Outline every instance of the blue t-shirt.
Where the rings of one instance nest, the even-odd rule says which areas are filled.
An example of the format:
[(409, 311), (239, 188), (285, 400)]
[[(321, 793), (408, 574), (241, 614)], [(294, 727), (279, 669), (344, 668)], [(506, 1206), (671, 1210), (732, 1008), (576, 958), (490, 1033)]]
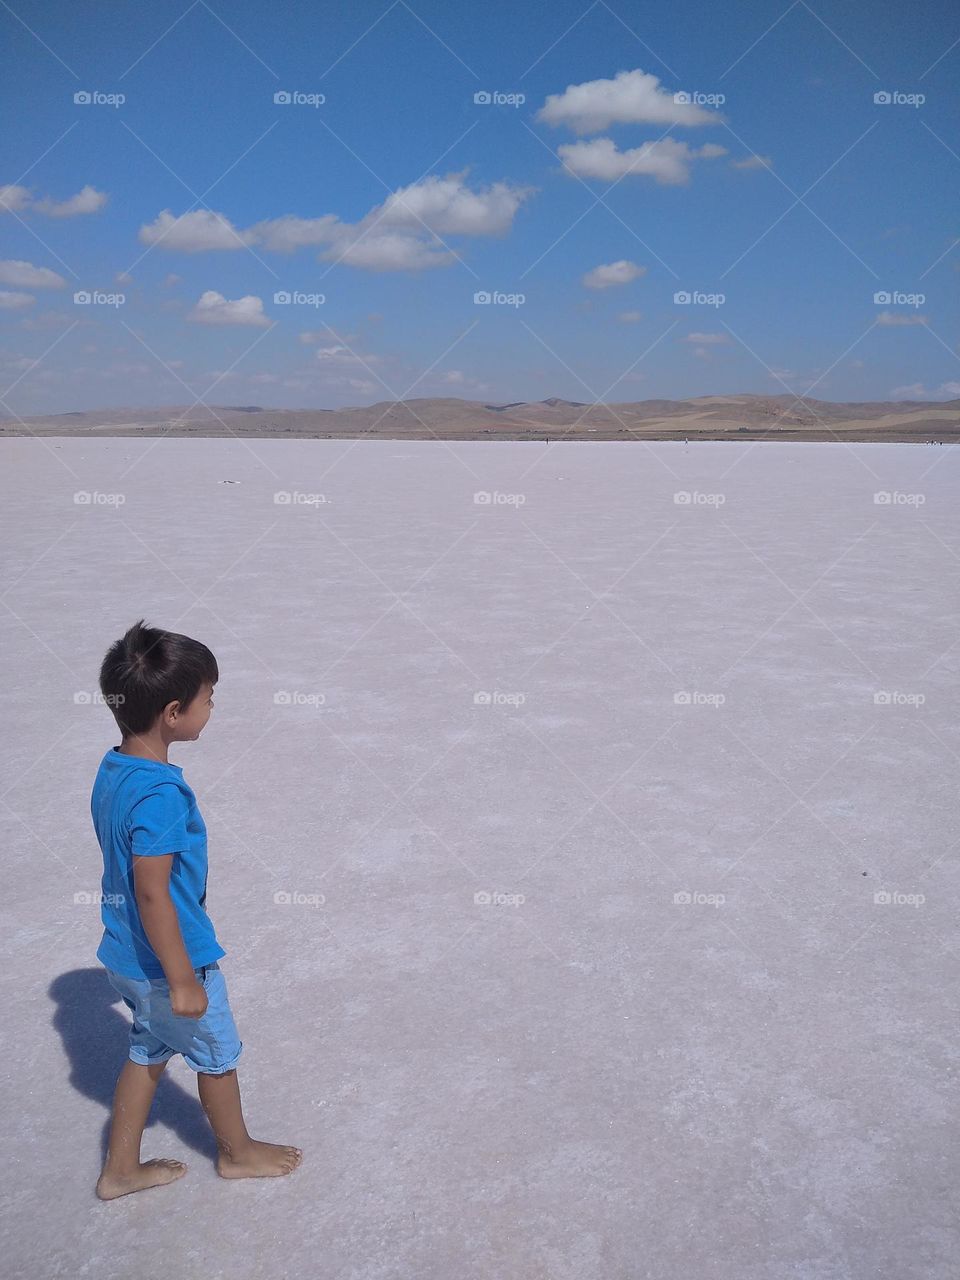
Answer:
[(225, 956), (205, 907), (207, 874), (206, 828), (194, 795), (179, 766), (121, 753), (114, 747), (104, 754), (91, 792), (91, 814), (104, 861), (101, 908), (104, 932), (96, 957), (107, 967), (127, 977), (162, 978), (165, 972), (145, 933), (136, 901), (132, 858), (174, 854), (168, 889), (177, 914), (185, 948), (194, 969)]

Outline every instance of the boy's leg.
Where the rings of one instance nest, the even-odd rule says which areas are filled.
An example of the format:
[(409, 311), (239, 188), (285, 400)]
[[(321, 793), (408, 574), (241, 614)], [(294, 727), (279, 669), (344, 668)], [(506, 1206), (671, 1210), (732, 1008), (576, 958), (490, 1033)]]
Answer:
[(140, 1158), (141, 1139), (159, 1079), (165, 1067), (165, 1062), (148, 1065), (137, 1063), (128, 1058), (120, 1074), (114, 1097), (109, 1145), (104, 1167), (96, 1186), (98, 1198), (108, 1200), (139, 1190), (167, 1183), (183, 1176), (187, 1167), (183, 1162), (171, 1159), (156, 1159), (141, 1163)]
[(220, 1074), (197, 1073), (200, 1100), (214, 1132), (219, 1152), (217, 1168), (222, 1177), (239, 1178), (265, 1176), (281, 1176), (293, 1171), (301, 1162), (303, 1152), (295, 1147), (258, 1141), (251, 1138), (246, 1128), (242, 1110), (237, 1072), (233, 1069)]

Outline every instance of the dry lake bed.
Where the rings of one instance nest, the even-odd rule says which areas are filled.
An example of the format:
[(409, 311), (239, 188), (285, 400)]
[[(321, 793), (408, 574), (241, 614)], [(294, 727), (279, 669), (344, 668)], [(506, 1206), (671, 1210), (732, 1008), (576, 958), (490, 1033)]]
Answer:
[[(917, 445), (168, 440), (18, 438), (2, 440), (5, 890), (3, 894), (5, 1275), (31, 1277), (404, 1280), (943, 1280), (956, 1274), (958, 1231), (958, 679), (960, 671), (960, 449)], [(197, 794), (209, 830), (209, 909), (228, 955), (222, 962), (244, 1047), (239, 1074), (252, 1135), (304, 1147), (303, 1166), (286, 1180), (220, 1181), (190, 1069), (175, 1059), (162, 1082), (143, 1154), (186, 1159), (185, 1180), (103, 1205), (92, 1193), (129, 1018), (98, 966), (100, 857), (88, 808), (99, 758), (119, 737), (95, 685), (105, 649), (138, 618), (206, 641), (221, 664), (213, 716), (200, 741), (171, 750)]]

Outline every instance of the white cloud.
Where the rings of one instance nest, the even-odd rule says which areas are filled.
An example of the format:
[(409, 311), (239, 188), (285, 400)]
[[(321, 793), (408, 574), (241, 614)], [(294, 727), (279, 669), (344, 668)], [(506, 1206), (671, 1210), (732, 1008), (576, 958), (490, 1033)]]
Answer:
[(702, 346), (726, 344), (730, 342), (730, 336), (724, 333), (692, 332), (679, 340), (681, 341)]
[(256, 224), (250, 230), (249, 234), (267, 249), (276, 252), (292, 252), (301, 247), (328, 243), (335, 238), (340, 222), (336, 215), (329, 214), (313, 219), (306, 219), (288, 215)]
[(382, 225), (412, 229), (425, 228), (439, 235), (458, 234), (478, 236), (506, 234), (510, 229), (519, 206), (534, 192), (532, 188), (511, 186), (503, 182), (494, 183), (486, 189), (472, 190), (465, 185), (466, 170), (443, 177), (432, 176), (393, 192), (380, 207), (367, 214), (361, 225), (377, 222)]
[(9, 212), (34, 211), (56, 218), (68, 217), (97, 212), (104, 207), (108, 199), (107, 193), (99, 192), (89, 185), (84, 186), (80, 192), (64, 201), (59, 202), (47, 197), (36, 200), (28, 188), (17, 185), (0, 186), (0, 212), (5, 211)]
[(662, 185), (681, 185), (689, 182), (691, 162), (698, 159), (712, 158), (726, 154), (726, 149), (715, 144), (705, 144), (699, 148), (692, 148), (686, 143), (668, 137), (621, 152), (610, 138), (602, 138), (560, 146), (558, 153), (566, 169), (573, 175), (613, 181), (626, 174), (651, 176)]
[(333, 213), (310, 219), (289, 215), (262, 221), (246, 229), (238, 229), (222, 214), (199, 210), (176, 217), (166, 209), (152, 223), (140, 227), (139, 241), (174, 251), (193, 252), (236, 249), (257, 244), (272, 252), (290, 253), (304, 247), (322, 246), (320, 259), (374, 271), (420, 270), (450, 265), (457, 255), (440, 241), (439, 235), (504, 235), (510, 228), (517, 210), (535, 189), (501, 182), (473, 190), (466, 184), (466, 170), (441, 177), (434, 176), (398, 189), (356, 223), (343, 222)]
[(907, 385), (895, 388), (890, 392), (891, 400), (940, 400), (960, 398), (960, 381), (945, 381), (936, 388), (927, 390), (922, 382)]
[(359, 365), (367, 366), (378, 363), (381, 358), (373, 355), (356, 353), (346, 346), (339, 344), (320, 348), (314, 353), (316, 359), (326, 365)]
[(65, 278), (47, 268), (37, 267), (28, 262), (20, 260), (2, 260), (0, 264), (0, 283), (27, 288), (61, 288), (66, 286)]
[(168, 250), (192, 253), (213, 250), (235, 250), (243, 248), (252, 242), (254, 237), (251, 231), (238, 231), (226, 217), (209, 210), (195, 210), (176, 217), (168, 210), (163, 210), (153, 223), (141, 226), (138, 237), (141, 243), (150, 246), (155, 245)]
[(620, 322), (626, 324), (631, 324), (638, 323), (642, 318), (642, 313), (638, 311), (632, 310), (621, 312), (617, 317)]
[(106, 205), (108, 198), (106, 193), (98, 191), (90, 185), (85, 185), (80, 192), (64, 201), (58, 202), (48, 198), (33, 202), (31, 206), (33, 210), (55, 218), (65, 218), (98, 212)]
[(0, 309), (7, 310), (14, 310), (23, 308), (32, 305), (36, 300), (33, 296), (28, 293), (0, 290)]
[(619, 260), (609, 264), (601, 264), (584, 274), (582, 278), (582, 283), (585, 287), (596, 290), (600, 290), (615, 286), (625, 285), (645, 274), (647, 269), (627, 260)]
[(554, 126), (565, 125), (579, 135), (599, 132), (612, 124), (648, 123), (693, 126), (717, 123), (723, 119), (715, 112), (694, 104), (676, 103), (672, 92), (661, 88), (658, 76), (636, 69), (618, 72), (613, 79), (601, 79), (570, 86), (561, 94), (550, 95), (537, 115), (537, 119)]
[(0, 186), (0, 211), (17, 212), (26, 209), (30, 202), (30, 190), (22, 186), (11, 184)]
[(772, 158), (768, 156), (762, 156), (753, 154), (744, 158), (737, 160), (731, 162), (731, 167), (742, 170), (750, 170), (760, 168), (772, 168)]
[(322, 254), (322, 258), (373, 271), (421, 270), (448, 265), (456, 260), (456, 255), (436, 240), (427, 240), (407, 232), (383, 233), (376, 230), (365, 233), (352, 229), (340, 236), (336, 245)]
[(332, 329), (328, 328), (323, 330), (313, 331), (304, 331), (300, 333), (299, 338), (300, 342), (305, 345), (311, 345), (318, 342), (324, 342), (337, 341), (343, 344), (349, 344), (356, 341), (360, 335), (353, 333), (341, 334)]
[(211, 289), (203, 293), (192, 311), (188, 314), (187, 319), (193, 322), (211, 325), (248, 325), (265, 327), (270, 324), (269, 318), (264, 314), (262, 301), (259, 297), (248, 295), (236, 300), (228, 300), (221, 294)]
[(882, 326), (902, 326), (923, 325), (927, 324), (927, 317), (918, 314), (902, 313), (893, 313), (884, 310), (877, 317), (876, 324)]

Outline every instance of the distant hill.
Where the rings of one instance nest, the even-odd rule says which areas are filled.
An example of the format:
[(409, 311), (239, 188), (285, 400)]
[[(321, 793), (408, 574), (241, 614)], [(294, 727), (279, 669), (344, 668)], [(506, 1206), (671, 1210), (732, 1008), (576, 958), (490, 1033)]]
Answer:
[(429, 398), (381, 402), (370, 406), (311, 410), (287, 410), (248, 406), (210, 406), (105, 409), (26, 418), (0, 417), (0, 435), (157, 437), (162, 436), (273, 438), (356, 438), (478, 440), (488, 439), (553, 440), (761, 439), (875, 441), (960, 441), (960, 399), (934, 403), (917, 401), (840, 403), (803, 397), (742, 394), (608, 404), (587, 404), (552, 397), (541, 401), (497, 404), (453, 398)]

